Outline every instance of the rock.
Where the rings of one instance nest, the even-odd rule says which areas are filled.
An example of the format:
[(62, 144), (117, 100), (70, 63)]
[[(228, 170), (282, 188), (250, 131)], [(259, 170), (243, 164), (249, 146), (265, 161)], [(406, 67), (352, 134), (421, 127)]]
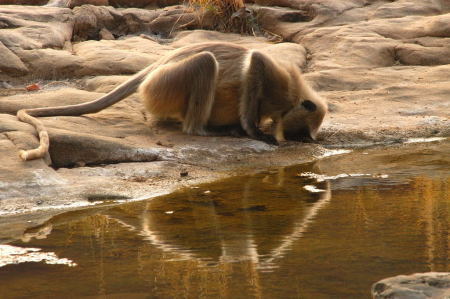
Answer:
[(12, 89), (12, 85), (5, 81), (1, 81), (0, 84), (0, 89)]
[[(142, 8), (148, 6), (158, 6), (159, 2), (158, 0), (110, 0), (110, 5), (111, 5), (115, 7), (135, 7)], [(176, 2), (180, 2), (178, 1), (173, 1)]]
[(441, 45), (431, 46), (426, 46), (415, 44), (404, 44), (396, 47), (396, 56), (401, 64), (406, 65), (441, 65), (450, 64), (450, 41), (442, 41)]
[(76, 41), (90, 40), (88, 39), (99, 40), (99, 31), (105, 28), (113, 33), (119, 26), (122, 20), (122, 15), (109, 7), (99, 7), (91, 5), (85, 5), (80, 7), (77, 7), (73, 10), (74, 14), (73, 39)]
[[(30, 50), (18, 50), (18, 54), (28, 66), (31, 72), (35, 73), (39, 79), (49, 79), (60, 78), (60, 79), (72, 77), (83, 69), (83, 59), (74, 55), (68, 51), (51, 49), (34, 49)], [(52, 64), (51, 68), (47, 67)]]
[(155, 10), (145, 10), (141, 9), (129, 8), (130, 9), (125, 9), (121, 11), (123, 18), (123, 24), (124, 30), (126, 34), (143, 33), (141, 32), (147, 33), (151, 33), (151, 27), (150, 23), (157, 18), (161, 11)]
[[(14, 197), (27, 197), (32, 198), (36, 196), (36, 189), (47, 186), (58, 185), (62, 185), (66, 182), (51, 168), (47, 167), (46, 163), (42, 160), (31, 161), (31, 163), (24, 163), (20, 159), (17, 153), (17, 148), (13, 141), (15, 137), (8, 134), (0, 134), (0, 201)], [(34, 139), (35, 143), (38, 140)]]
[(100, 39), (105, 40), (115, 40), (114, 36), (113, 35), (110, 31), (105, 28), (102, 28), (99, 33), (99, 35)]
[(307, 57), (306, 49), (302, 46), (298, 44), (292, 43), (279, 43), (281, 44), (276, 44), (260, 49), (263, 52), (269, 55), (274, 56), (281, 61), (287, 64), (291, 65), (295, 65), (299, 68), (302, 69), (306, 67)]
[(49, 133), (52, 143), (50, 150), (50, 154), (52, 158), (52, 163), (54, 167), (72, 167), (80, 163), (87, 165), (93, 165), (130, 162), (149, 162), (158, 159), (158, 150), (147, 148), (141, 148), (121, 139), (108, 137), (99, 136), (88, 134), (83, 134), (72, 131), (68, 132), (64, 130), (50, 129)]
[(28, 93), (24, 90), (24, 94), (19, 94), (2, 98), (0, 102), (0, 112), (3, 113), (13, 114), (15, 115), (18, 110), (26, 108), (32, 108), (47, 107), (69, 105), (81, 103), (89, 100), (93, 100), (101, 95), (71, 88), (59, 88), (53, 91), (49, 91), (44, 88), (41, 92), (35, 93)]
[(107, 0), (68, 0), (68, 2), (67, 6), (71, 8), (78, 7), (76, 6), (88, 5), (103, 6), (107, 6), (109, 5), (109, 1)]
[[(73, 8), (79, 6), (85, 5), (106, 6), (111, 5), (111, 6), (120, 8), (127, 7), (143, 8), (148, 7), (161, 7), (179, 4), (183, 4), (183, 0), (50, 0), (46, 6), (63, 7), (68, 7)], [(33, 4), (33, 0), (22, 0), (22, 2), (27, 2), (27, 5)], [(2, 0), (12, 2), (15, 0)], [(47, 0), (43, 0), (40, 2), (44, 2)], [(14, 4), (13, 2), (9, 4)]]
[(6, 73), (11, 76), (19, 76), (24, 74), (28, 72), (28, 69), (19, 57), (6, 47), (5, 46), (1, 41), (0, 44), (0, 74), (2, 73)]
[(69, 7), (69, 0), (49, 0), (47, 4), (44, 6), (55, 7)]
[(292, 3), (292, 1), (288, 0), (252, 0), (254, 1), (249, 1), (247, 2), (251, 2), (264, 6), (276, 6), (287, 7), (291, 7)]
[(380, 18), (395, 18), (402, 17), (406, 15), (433, 15), (438, 14), (442, 12), (442, 5), (437, 2), (432, 0), (428, 0), (417, 2), (410, 0), (403, 0), (384, 4), (378, 7), (372, 14), (373, 17)]
[(0, 32), (0, 41), (12, 51), (18, 48), (26, 50), (45, 48), (62, 49), (66, 41), (71, 40), (72, 36), (73, 19), (72, 14), (70, 9), (50, 7), (36, 7), (25, 9), (20, 6), (0, 6), (0, 14), (2, 17), (3, 28)]
[(150, 27), (153, 32), (159, 35), (164, 38), (172, 37), (172, 33), (175, 33), (180, 30), (187, 29), (194, 29), (199, 27), (200, 18), (198, 14), (189, 10), (184, 7), (180, 6), (181, 7), (175, 7), (171, 9), (166, 11), (159, 15), (150, 23)]
[(129, 74), (133, 74), (139, 71), (146, 66), (154, 62), (172, 47), (161, 45), (153, 41), (139, 37), (131, 37), (124, 39), (115, 41), (111, 40), (91, 41), (87, 41), (80, 43), (74, 45), (73, 50), (76, 58), (81, 59), (81, 66), (72, 74), (78, 77), (88, 75), (106, 75)]
[(297, 34), (301, 28), (301, 26), (309, 26), (313, 16), (310, 9), (300, 10), (295, 10), (287, 8), (271, 7), (261, 7), (256, 10), (258, 23), (265, 31), (281, 36), (285, 40), (291, 40), (293, 35)]
[(129, 79), (129, 76), (98, 76), (91, 78), (87, 78), (79, 83), (83, 84), (83, 89), (84, 89), (88, 91), (102, 93), (106, 93), (112, 90), (118, 85), (124, 82)]
[(160, 11), (137, 9), (133, 9), (117, 10), (111, 7), (99, 7), (91, 5), (83, 5), (82, 7), (77, 7), (73, 10), (75, 19), (74, 27), (74, 35), (73, 40), (77, 41), (92, 40), (98, 40), (100, 37), (99, 32), (104, 29), (110, 31), (115, 37), (131, 34), (150, 31), (152, 26), (151, 22), (161, 14), (165, 13), (164, 11)]
[(47, 3), (48, 0), (1, 0), (0, 4), (3, 5), (42, 5), (46, 3)]
[(372, 287), (372, 295), (374, 299), (381, 299), (385, 298), (394, 299), (420, 299), (433, 298), (437, 299), (440, 298), (444, 299), (450, 297), (450, 273), (438, 272), (429, 272), (425, 273), (418, 273), (410, 275), (401, 275), (384, 279), (376, 283)]
[(246, 46), (250, 48), (263, 48), (269, 45), (265, 39), (261, 37), (257, 38), (233, 33), (225, 34), (213, 31), (207, 30), (194, 30), (192, 31), (182, 31), (176, 34), (172, 43), (171, 42), (171, 46), (177, 48), (189, 45), (194, 43), (211, 42), (231, 42), (239, 44)]
[[(18, 120), (15, 115), (11, 115), (2, 113), (1, 115), (0, 113), (0, 133), (4, 133), (14, 131), (33, 133), (35, 131), (32, 127), (25, 123), (18, 121)], [(34, 146), (38, 144), (37, 143), (34, 143), (30, 146)]]

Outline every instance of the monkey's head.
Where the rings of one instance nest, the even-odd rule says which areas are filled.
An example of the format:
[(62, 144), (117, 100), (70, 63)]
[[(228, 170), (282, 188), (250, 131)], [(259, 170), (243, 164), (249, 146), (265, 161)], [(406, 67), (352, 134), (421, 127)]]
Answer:
[(283, 123), (285, 139), (295, 141), (310, 142), (314, 141), (328, 109), (326, 102), (322, 99), (318, 97), (314, 97), (314, 99), (302, 99), (299, 104), (287, 113), (283, 118)]

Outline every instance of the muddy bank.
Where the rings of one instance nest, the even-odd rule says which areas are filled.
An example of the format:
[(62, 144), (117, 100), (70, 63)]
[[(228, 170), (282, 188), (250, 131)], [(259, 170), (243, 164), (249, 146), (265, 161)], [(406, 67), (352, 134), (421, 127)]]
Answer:
[[(109, 199), (131, 199), (169, 192), (181, 186), (214, 180), (238, 173), (250, 172), (272, 166), (298, 164), (322, 156), (327, 148), (349, 148), (401, 142), (409, 138), (448, 136), (450, 131), (449, 115), (450, 109), (449, 53), (450, 37), (450, 8), (445, 1), (426, 1), (418, 5), (408, 1), (324, 1), (312, 3), (301, 1), (260, 1), (248, 6), (254, 13), (257, 28), (264, 34), (254, 37), (200, 30), (182, 6), (159, 9), (118, 8), (99, 6), (83, 6), (72, 9), (55, 7), (0, 6), (0, 171), (0, 209), (3, 214), (35, 212), (45, 208), (59, 206), (74, 208)], [(21, 108), (73, 104), (95, 99), (112, 89), (131, 75), (176, 48), (205, 41), (229, 41), (266, 52), (297, 65), (314, 88), (329, 101), (330, 109), (316, 144), (287, 143), (276, 147), (245, 138), (186, 136), (180, 132), (179, 124), (157, 122), (145, 111), (136, 95), (101, 112), (80, 117), (60, 117), (44, 118), (52, 143), (49, 159), (23, 163), (17, 156), (18, 149), (34, 147), (37, 143), (34, 128), (16, 120), (14, 113)], [(39, 91), (26, 91), (24, 86), (37, 83)]]

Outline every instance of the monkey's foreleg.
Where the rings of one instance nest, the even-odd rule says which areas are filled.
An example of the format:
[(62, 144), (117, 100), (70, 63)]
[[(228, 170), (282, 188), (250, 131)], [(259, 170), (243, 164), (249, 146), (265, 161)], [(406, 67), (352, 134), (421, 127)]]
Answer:
[(263, 141), (269, 144), (273, 144), (277, 145), (278, 143), (274, 136), (266, 134), (259, 129), (258, 126), (261, 117), (259, 114), (261, 102), (264, 100), (264, 87), (266, 76), (265, 77), (266, 67), (266, 62), (267, 58), (262, 54), (257, 52), (253, 52), (250, 54), (248, 65), (246, 70), (244, 70), (243, 79), (243, 87), (240, 102), (240, 118), (242, 126), (249, 136), (255, 139)]
[(278, 142), (282, 142), (285, 141), (284, 130), (283, 120), (282, 117), (278, 117), (278, 118), (273, 119), (274, 123), (274, 129), (273, 134)]

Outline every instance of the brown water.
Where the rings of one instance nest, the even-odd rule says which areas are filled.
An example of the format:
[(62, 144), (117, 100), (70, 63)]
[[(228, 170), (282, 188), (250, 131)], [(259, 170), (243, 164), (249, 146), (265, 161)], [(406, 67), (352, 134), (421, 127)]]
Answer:
[[(147, 201), (75, 212), (65, 213), (26, 233), (23, 238), (8, 245), (39, 248), (44, 252), (54, 252), (60, 258), (68, 258), (78, 265), (74, 267), (31, 262), (0, 267), (0, 298), (272, 298), (370, 298), (370, 285), (382, 278), (400, 274), (431, 271), (450, 271), (450, 142), (440, 142), (426, 145), (410, 145), (393, 148), (364, 151), (327, 158), (312, 164), (272, 170), (251, 176), (241, 176)], [(348, 174), (354, 175), (320, 182), (301, 174), (306, 172), (329, 175)], [(304, 185), (313, 185), (325, 192), (312, 193), (303, 189)]]

